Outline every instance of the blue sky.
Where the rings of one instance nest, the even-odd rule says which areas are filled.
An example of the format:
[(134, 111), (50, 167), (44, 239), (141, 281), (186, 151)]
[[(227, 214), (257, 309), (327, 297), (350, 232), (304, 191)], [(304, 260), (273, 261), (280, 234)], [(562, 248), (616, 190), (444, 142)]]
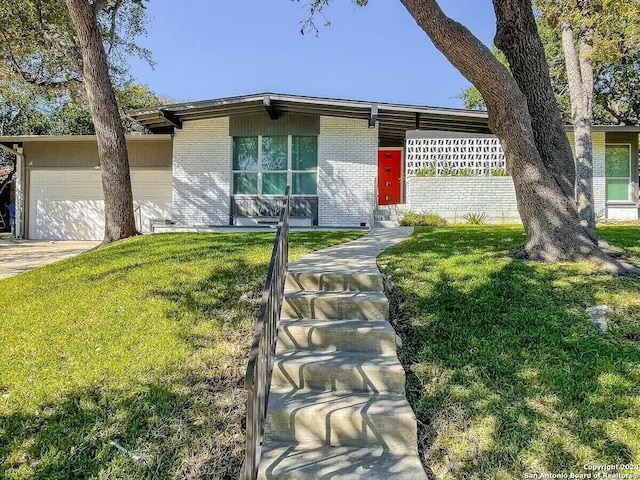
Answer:
[[(331, 25), (324, 29), (322, 18), (318, 19), (319, 35), (300, 35), (300, 22), (306, 18), (305, 1), (277, 0), (150, 0), (147, 7), (150, 18), (148, 34), (140, 43), (151, 50), (156, 63), (155, 70), (137, 60), (132, 62), (132, 75), (160, 94), (180, 101), (197, 100), (270, 91), (270, 92), (439, 106), (461, 107), (462, 103), (456, 96), (469, 84), (434, 46), (398, 0), (370, 0), (368, 6), (359, 8), (349, 0), (335, 0), (325, 13)], [(440, 0), (443, 11), (464, 24), (486, 44), (491, 44), (495, 31), (495, 20), (490, 0)]]

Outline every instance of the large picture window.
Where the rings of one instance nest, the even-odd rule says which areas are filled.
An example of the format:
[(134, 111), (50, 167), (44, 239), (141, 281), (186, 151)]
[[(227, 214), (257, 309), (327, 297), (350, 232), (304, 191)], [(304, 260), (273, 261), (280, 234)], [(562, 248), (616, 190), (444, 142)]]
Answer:
[(630, 201), (630, 189), (629, 187), (631, 179), (631, 146), (627, 144), (608, 144), (605, 148), (605, 163), (606, 185), (606, 200), (615, 202), (618, 201)]
[(292, 185), (292, 195), (317, 195), (317, 136), (259, 136), (257, 137), (233, 137), (233, 193), (240, 195), (282, 195), (287, 184)]

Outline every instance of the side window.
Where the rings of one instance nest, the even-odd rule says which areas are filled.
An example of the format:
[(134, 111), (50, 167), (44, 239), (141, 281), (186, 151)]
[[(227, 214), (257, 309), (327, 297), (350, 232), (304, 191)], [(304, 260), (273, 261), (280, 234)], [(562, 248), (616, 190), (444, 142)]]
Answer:
[(606, 201), (630, 201), (630, 190), (629, 186), (631, 178), (631, 149), (630, 145), (606, 145), (605, 150)]
[(313, 136), (294, 136), (292, 139), (292, 194), (300, 194), (313, 195), (317, 194), (317, 177), (318, 173), (317, 169), (318, 161), (317, 137)]
[(258, 194), (259, 149), (258, 148), (258, 137), (234, 137), (233, 142), (233, 194)]

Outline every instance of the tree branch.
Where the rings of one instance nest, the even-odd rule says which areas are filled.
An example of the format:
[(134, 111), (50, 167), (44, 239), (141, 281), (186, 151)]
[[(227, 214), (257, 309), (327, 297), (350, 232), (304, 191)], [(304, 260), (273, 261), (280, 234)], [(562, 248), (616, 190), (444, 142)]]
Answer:
[(0, 183), (0, 194), (4, 191), (5, 187), (11, 183), (12, 182), (12, 178), (15, 174), (17, 170), (17, 159), (14, 159), (12, 165), (12, 169), (8, 175), (8, 176), (1, 180)]
[(606, 98), (601, 98), (599, 102), (598, 102), (601, 107), (621, 124), (624, 125), (634, 125), (634, 122), (627, 117), (622, 115), (611, 107), (606, 100)]
[(97, 17), (102, 10), (107, 6), (108, 2), (108, 0), (93, 0), (92, 4), (92, 8), (95, 16)]
[(109, 31), (107, 35), (109, 39), (109, 47), (107, 53), (106, 51), (108, 57), (111, 53), (113, 48), (116, 42), (117, 18), (117, 14), (119, 9), (123, 2), (123, 0), (116, 0), (116, 3), (109, 9), (110, 17), (110, 27)]
[(544, 47), (537, 28), (531, 0), (492, 0), (497, 22), (495, 44), (505, 55), (509, 63), (511, 73), (527, 100), (527, 106), (533, 128), (536, 147), (545, 165), (567, 196), (573, 196), (575, 179), (575, 166), (570, 144), (564, 132), (564, 122), (554, 94)]
[(592, 111), (594, 83), (593, 76), (594, 78), (592, 58), (594, 30), (588, 26), (580, 32), (578, 43), (579, 53), (579, 58), (580, 76), (582, 83), (582, 87), (583, 107), (587, 113)]
[(585, 109), (583, 92), (584, 92), (583, 76), (581, 71), (579, 62), (575, 47), (573, 29), (569, 21), (565, 20), (561, 22), (561, 38), (564, 54), (566, 71), (571, 103), (572, 118), (575, 120), (579, 112)]
[[(436, 0), (401, 0), (403, 4), (415, 19), (419, 26), (423, 28), (435, 46), (481, 93), (487, 104), (487, 108), (497, 114), (496, 106), (502, 103), (506, 89), (524, 102), (524, 96), (507, 69), (501, 65), (489, 49), (464, 26), (445, 15)], [(490, 115), (490, 120), (499, 121), (495, 116)]]

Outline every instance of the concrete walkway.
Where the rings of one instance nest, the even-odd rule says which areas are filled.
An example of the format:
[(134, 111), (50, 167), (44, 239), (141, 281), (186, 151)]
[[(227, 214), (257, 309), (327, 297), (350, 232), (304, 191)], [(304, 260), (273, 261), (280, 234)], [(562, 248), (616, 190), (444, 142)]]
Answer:
[(90, 249), (101, 243), (97, 241), (37, 241), (15, 240), (0, 240), (0, 279), (11, 277), (41, 266), (55, 262), (59, 260), (77, 255)]
[(413, 231), (413, 227), (402, 227), (398, 228), (375, 228), (367, 235), (354, 241), (320, 250), (307, 255), (301, 259), (289, 264), (289, 272), (314, 272), (354, 274), (371, 274), (376, 275), (380, 273), (377, 267), (376, 258), (385, 250), (409, 237)]
[(348, 480), (427, 479), (418, 455), (416, 417), (405, 397), (405, 373), (397, 357), (395, 332), (389, 322), (389, 303), (384, 291), (383, 278), (376, 265), (376, 258), (383, 250), (403, 240), (413, 232), (411, 228), (397, 229), (375, 229), (363, 238), (316, 252), (290, 264), (285, 297), (282, 310), (258, 479), (333, 479)]

